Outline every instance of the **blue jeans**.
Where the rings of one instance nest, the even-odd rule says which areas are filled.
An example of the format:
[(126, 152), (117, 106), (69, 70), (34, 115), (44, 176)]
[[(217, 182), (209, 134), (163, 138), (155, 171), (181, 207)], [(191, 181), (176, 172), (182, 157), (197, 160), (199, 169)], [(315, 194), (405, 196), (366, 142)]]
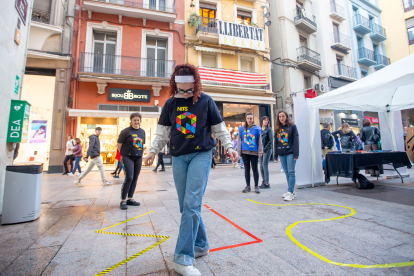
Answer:
[(284, 156), (279, 156), (280, 158), (281, 163), (284, 169), (285, 174), (287, 179), (288, 185), (288, 192), (294, 193), (295, 184), (296, 180), (295, 171), (296, 160), (294, 160), (293, 154), (289, 154)]
[(242, 168), (244, 165), (243, 160), (240, 156), (239, 158), (241, 166)]
[(264, 153), (260, 159), (260, 170), (262, 178), (264, 182), (264, 183), (269, 184), (269, 169), (268, 167), (272, 152), (272, 149), (269, 149), (268, 152)]
[(209, 250), (207, 235), (201, 215), (202, 198), (205, 191), (212, 161), (212, 150), (202, 152), (194, 153), (178, 156), (172, 158), (173, 175), (179, 203), (181, 216), (181, 220), (179, 234), (175, 251), (174, 262), (178, 264), (189, 266), (193, 265), (194, 259), (194, 252), (205, 252)]
[(83, 157), (75, 157), (75, 163), (72, 173), (73, 175), (76, 171), (77, 168), (80, 174), (81, 172), (80, 162), (82, 158)]

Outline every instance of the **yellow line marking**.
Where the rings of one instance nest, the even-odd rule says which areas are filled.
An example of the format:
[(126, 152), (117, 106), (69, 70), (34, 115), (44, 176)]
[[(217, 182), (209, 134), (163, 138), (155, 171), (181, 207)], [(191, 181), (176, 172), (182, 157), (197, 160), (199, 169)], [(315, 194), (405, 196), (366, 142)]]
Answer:
[(286, 233), (291, 240), (302, 249), (316, 257), (328, 263), (340, 266), (360, 268), (388, 268), (399, 267), (414, 266), (414, 261), (406, 262), (395, 263), (383, 264), (367, 265), (359, 264), (346, 264), (332, 261), (325, 257), (313, 251), (307, 247), (298, 242), (292, 235), (291, 230), (296, 226), (301, 223), (303, 223), (329, 221), (340, 219), (353, 216), (357, 212), (353, 208), (339, 205), (332, 204), (318, 203), (293, 204), (273, 204), (263, 203), (247, 199), (249, 201), (258, 204), (262, 205), (277, 206), (292, 206), (315, 205), (319, 205), (332, 206), (344, 208), (348, 209), (352, 212), (350, 214), (327, 219), (313, 220), (302, 221), (298, 221), (288, 226)]
[(141, 251), (116, 264), (110, 267), (95, 275), (95, 276), (99, 276), (104, 275), (123, 265), (148, 251), (161, 244), (170, 238), (170, 236), (151, 235), (145, 234), (134, 234), (126, 233), (110, 232), (102, 231), (113, 227), (114, 227), (133, 220), (148, 214), (152, 213), (154, 211), (151, 211), (146, 213), (127, 220), (113, 225), (99, 230), (95, 231), (96, 233), (105, 234), (121, 235), (126, 236), (148, 237), (157, 238), (161, 238), (161, 240)]

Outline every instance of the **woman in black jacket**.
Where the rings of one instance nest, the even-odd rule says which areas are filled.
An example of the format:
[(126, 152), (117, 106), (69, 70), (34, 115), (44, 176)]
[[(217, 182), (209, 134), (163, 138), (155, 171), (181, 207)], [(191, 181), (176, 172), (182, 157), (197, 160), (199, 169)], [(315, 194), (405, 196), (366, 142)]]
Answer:
[(268, 167), (269, 163), (273, 150), (273, 137), (274, 137), (272, 128), (269, 125), (269, 119), (266, 115), (261, 118), (262, 135), (261, 136), (263, 148), (263, 155), (259, 158), (260, 164), (260, 170), (262, 178), (262, 185), (258, 187), (261, 189), (266, 189), (270, 188), (269, 181), (269, 169)]
[[(361, 140), (364, 144), (364, 150), (368, 151), (379, 150), (380, 150), (379, 142), (380, 142), (381, 137), (380, 132), (378, 128), (374, 126), (371, 126), (371, 123), (369, 119), (363, 119), (362, 124), (363, 127), (361, 129), (360, 136)], [(368, 169), (364, 171), (367, 173), (365, 174), (370, 174), (371, 176), (375, 176), (379, 175), (379, 170)]]
[(343, 123), (341, 128), (337, 131), (333, 132), (332, 135), (337, 138), (338, 138), (338, 134), (340, 139), (340, 144), (343, 152), (355, 151), (355, 144), (354, 144), (357, 138), (354, 132), (350, 128), (348, 123)]

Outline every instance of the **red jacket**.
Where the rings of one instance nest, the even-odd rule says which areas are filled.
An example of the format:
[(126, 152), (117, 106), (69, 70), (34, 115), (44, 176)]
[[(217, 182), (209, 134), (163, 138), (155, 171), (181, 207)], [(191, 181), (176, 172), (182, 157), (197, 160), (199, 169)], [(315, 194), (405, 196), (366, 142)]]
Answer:
[(121, 156), (119, 151), (117, 148), (116, 158), (119, 162), (121, 160)]

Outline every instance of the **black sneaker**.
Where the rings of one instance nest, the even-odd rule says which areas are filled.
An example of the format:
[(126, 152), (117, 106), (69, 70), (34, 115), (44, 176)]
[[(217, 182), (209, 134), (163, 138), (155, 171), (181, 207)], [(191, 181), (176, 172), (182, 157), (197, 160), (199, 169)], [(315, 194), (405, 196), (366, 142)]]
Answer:
[(128, 205), (135, 206), (140, 206), (140, 203), (135, 201), (134, 199), (130, 199), (126, 201), (127, 206)]
[(151, 170), (156, 173), (157, 173), (157, 169), (153, 169), (155, 170)]
[(162, 169), (158, 171), (163, 172), (166, 171), (164, 170), (166, 169)]
[(263, 184), (258, 187), (261, 189), (269, 189), (270, 187), (270, 185), (268, 184), (263, 183)]
[(125, 201), (121, 201), (120, 206), (121, 210), (127, 210), (128, 209), (127, 202)]
[(259, 194), (260, 192), (259, 188), (260, 187), (256, 186), (255, 186), (254, 190), (255, 188), (255, 193)]
[(114, 172), (112, 172), (111, 175), (116, 175), (116, 173)]
[(244, 190), (241, 192), (246, 193), (251, 191), (251, 187), (250, 186), (246, 186)]
[(119, 176), (118, 175), (114, 175), (113, 178), (119, 178)]
[(61, 175), (68, 175), (68, 172), (65, 172)]

